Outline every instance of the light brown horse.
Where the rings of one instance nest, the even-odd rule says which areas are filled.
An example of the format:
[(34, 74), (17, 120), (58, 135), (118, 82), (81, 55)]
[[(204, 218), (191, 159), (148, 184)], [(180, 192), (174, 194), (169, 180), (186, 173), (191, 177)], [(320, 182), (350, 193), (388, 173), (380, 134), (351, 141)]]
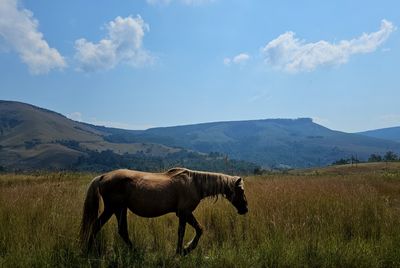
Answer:
[[(128, 246), (132, 247), (127, 228), (127, 209), (140, 216), (147, 217), (157, 217), (174, 211), (179, 219), (178, 238), (176, 253), (184, 255), (195, 249), (202, 234), (203, 230), (192, 213), (203, 198), (210, 197), (216, 197), (221, 194), (229, 200), (237, 210), (239, 214), (244, 214), (248, 211), (242, 178), (218, 173), (195, 171), (183, 168), (173, 168), (164, 173), (149, 173), (130, 170), (115, 170), (97, 177), (93, 179), (88, 188), (84, 204), (80, 235), (81, 241), (87, 250), (89, 250), (96, 235), (104, 224), (109, 220), (112, 215), (116, 216), (118, 223), (118, 232)], [(190, 224), (196, 230), (196, 235), (186, 247), (182, 247), (186, 223)], [(104, 210), (98, 217), (100, 196), (103, 200)]]

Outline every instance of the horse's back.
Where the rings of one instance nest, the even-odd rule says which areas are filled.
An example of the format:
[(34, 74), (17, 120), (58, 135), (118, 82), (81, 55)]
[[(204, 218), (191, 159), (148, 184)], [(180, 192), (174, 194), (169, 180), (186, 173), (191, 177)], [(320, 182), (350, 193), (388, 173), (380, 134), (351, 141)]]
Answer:
[(105, 174), (104, 175), (104, 181), (115, 182), (123, 182), (121, 181), (128, 182), (134, 184), (138, 186), (143, 185), (150, 187), (156, 187), (161, 186), (167, 184), (171, 181), (171, 176), (165, 173), (152, 173), (126, 169), (119, 169), (117, 170), (111, 171)]
[(175, 212), (179, 203), (179, 199), (182, 186), (181, 180), (177, 179), (173, 179), (166, 173), (151, 173), (125, 169), (118, 169), (102, 175), (100, 191), (105, 203), (109, 203), (113, 206), (127, 206), (133, 212), (141, 216), (150, 217), (154, 217), (162, 215), (169, 212)]

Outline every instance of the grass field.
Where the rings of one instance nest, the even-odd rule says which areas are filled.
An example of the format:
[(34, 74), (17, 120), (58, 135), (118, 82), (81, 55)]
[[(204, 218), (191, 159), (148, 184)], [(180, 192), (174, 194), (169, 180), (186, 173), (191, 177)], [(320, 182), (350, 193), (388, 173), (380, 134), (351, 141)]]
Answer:
[[(233, 207), (221, 198), (215, 204), (213, 200), (204, 200), (194, 214), (206, 229), (197, 249), (184, 258), (175, 256), (178, 220), (175, 215), (171, 214), (159, 218), (147, 219), (130, 214), (128, 219), (130, 236), (134, 244), (134, 250), (129, 251), (118, 236), (115, 217), (104, 227), (97, 241), (97, 248), (88, 256), (82, 256), (77, 239), (83, 200), (87, 184), (96, 174), (61, 173), (15, 174), (0, 174), (0, 267), (180, 267), (400, 267), (400, 163), (384, 163), (328, 168), (317, 170), (295, 171), (288, 174), (275, 174), (246, 178), (245, 186), (250, 212), (244, 216), (238, 215)], [(186, 241), (195, 233), (187, 226)]]

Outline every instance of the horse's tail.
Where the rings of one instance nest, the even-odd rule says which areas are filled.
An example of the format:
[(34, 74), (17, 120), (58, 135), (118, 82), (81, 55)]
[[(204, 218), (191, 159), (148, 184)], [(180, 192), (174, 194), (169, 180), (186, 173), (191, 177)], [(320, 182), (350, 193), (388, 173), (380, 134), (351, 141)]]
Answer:
[(87, 191), (86, 196), (84, 203), (83, 210), (83, 214), (80, 227), (80, 241), (82, 246), (86, 246), (92, 234), (93, 227), (95, 222), (98, 217), (99, 211), (99, 201), (100, 197), (99, 188), (99, 181), (103, 176), (98, 176), (93, 179), (90, 184)]

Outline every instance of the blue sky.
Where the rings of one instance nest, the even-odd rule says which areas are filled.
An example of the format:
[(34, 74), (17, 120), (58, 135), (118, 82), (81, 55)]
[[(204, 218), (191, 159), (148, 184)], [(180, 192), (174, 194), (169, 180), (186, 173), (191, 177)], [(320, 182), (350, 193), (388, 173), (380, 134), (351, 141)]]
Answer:
[(0, 0), (0, 99), (26, 102), (56, 111), (76, 120), (102, 125), (134, 129), (215, 121), (311, 117), (318, 123), (333, 129), (351, 132), (400, 125), (400, 37), (398, 27), (400, 23), (400, 1), (297, 1), (191, 0), (158, 0), (90, 1)]

